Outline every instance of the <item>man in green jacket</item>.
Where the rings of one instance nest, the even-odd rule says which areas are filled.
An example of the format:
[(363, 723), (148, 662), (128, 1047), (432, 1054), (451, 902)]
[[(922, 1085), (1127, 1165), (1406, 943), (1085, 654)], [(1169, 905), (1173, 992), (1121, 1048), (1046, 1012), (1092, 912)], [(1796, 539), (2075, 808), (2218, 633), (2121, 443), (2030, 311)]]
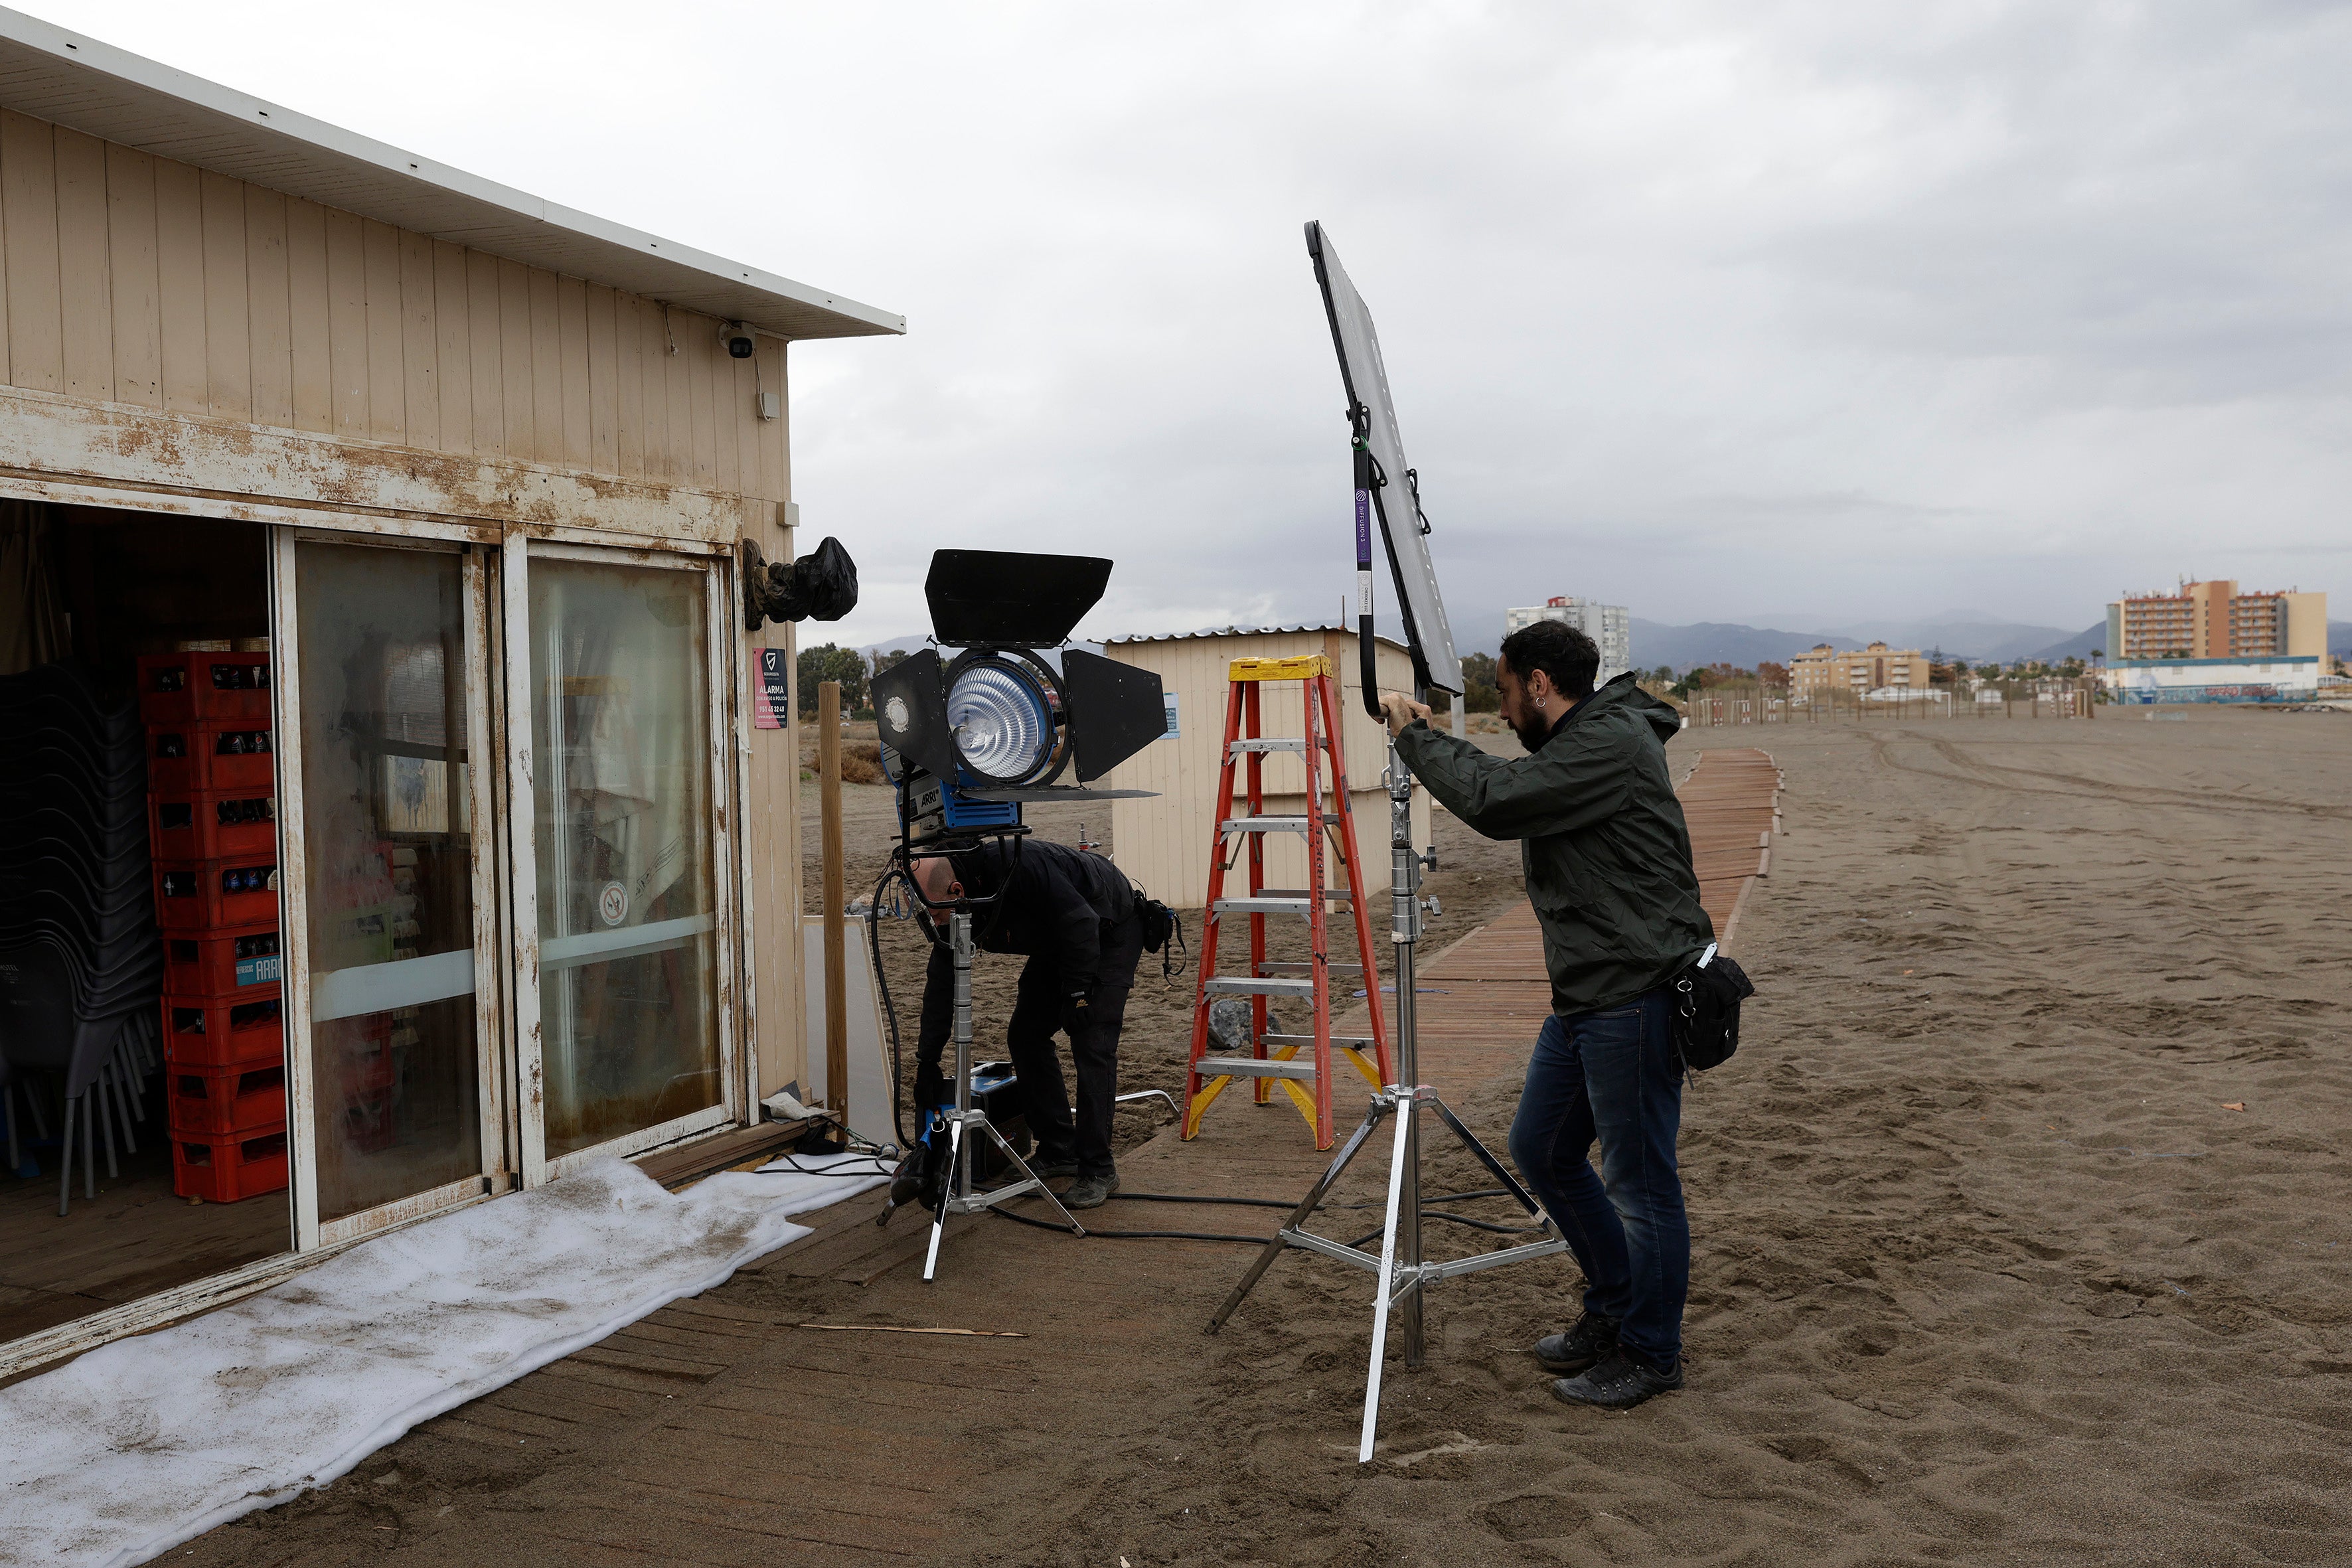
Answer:
[[(1680, 1334), (1689, 1276), (1689, 1232), (1676, 1167), (1680, 1078), (1668, 1028), (1667, 981), (1711, 945), (1715, 937), (1694, 876), (1688, 834), (1668, 771), (1663, 743), (1680, 727), (1677, 714), (1622, 675), (1595, 691), (1599, 652), (1581, 631), (1547, 619), (1507, 637), (1496, 668), (1503, 716), (1530, 754), (1506, 761), (1430, 728), (1427, 708), (1392, 691), (1381, 699), (1402, 758), (1439, 803), (1484, 837), (1522, 840), (1526, 886), (1542, 929), (1553, 1007), (1536, 1041), (1508, 1148), (1579, 1261), (1587, 1281), (1580, 1321), (1532, 1347), (1563, 1402), (1623, 1410), (1683, 1384)], [(1598, 1174), (1587, 1156), (1597, 1140), (1601, 1156)]]

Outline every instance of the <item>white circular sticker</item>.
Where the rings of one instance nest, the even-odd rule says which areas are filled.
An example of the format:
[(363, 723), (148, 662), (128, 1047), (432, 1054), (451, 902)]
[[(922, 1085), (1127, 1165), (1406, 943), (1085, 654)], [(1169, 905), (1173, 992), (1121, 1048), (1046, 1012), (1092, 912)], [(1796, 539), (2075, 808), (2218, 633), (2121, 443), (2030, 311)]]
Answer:
[(629, 901), (627, 891), (620, 882), (614, 881), (604, 885), (599, 895), (598, 910), (606, 926), (617, 926), (625, 920), (628, 912)]
[(887, 700), (884, 710), (886, 721), (894, 731), (903, 732), (908, 729), (909, 719), (908, 710), (903, 699), (894, 696)]

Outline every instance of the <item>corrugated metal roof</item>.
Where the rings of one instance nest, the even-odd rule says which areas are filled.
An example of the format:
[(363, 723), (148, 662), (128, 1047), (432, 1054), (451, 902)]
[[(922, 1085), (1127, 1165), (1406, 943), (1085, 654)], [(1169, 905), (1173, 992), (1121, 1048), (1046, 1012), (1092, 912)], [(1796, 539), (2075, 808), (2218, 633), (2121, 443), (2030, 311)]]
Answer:
[(789, 340), (903, 333), (904, 317), (549, 202), (183, 72), (17, 12), (0, 8), (0, 105), (98, 137), (508, 258), (623, 289), (653, 300), (728, 320)]
[[(1232, 637), (1335, 632), (1355, 635), (1357, 627), (1336, 624), (1297, 624), (1258, 626), (1230, 626), (1175, 634), (1144, 634), (1104, 638), (1105, 647), (1127, 643), (1157, 642)], [(1393, 637), (1375, 633), (1375, 642), (1402, 650), (1405, 646)]]

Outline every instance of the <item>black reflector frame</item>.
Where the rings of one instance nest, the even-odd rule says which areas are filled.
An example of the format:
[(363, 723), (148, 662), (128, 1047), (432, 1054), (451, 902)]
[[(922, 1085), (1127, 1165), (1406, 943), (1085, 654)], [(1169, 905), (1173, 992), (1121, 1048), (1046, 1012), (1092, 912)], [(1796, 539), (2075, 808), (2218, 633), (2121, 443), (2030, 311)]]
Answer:
[(1097, 778), (1165, 733), (1165, 710), (1161, 679), (1158, 673), (1073, 647), (1062, 653), (1062, 679), (1068, 703), (1076, 777), (1083, 783)]
[(872, 694), (880, 742), (943, 782), (954, 780), (957, 762), (954, 736), (949, 723), (942, 661), (935, 651), (926, 647), (872, 678)]

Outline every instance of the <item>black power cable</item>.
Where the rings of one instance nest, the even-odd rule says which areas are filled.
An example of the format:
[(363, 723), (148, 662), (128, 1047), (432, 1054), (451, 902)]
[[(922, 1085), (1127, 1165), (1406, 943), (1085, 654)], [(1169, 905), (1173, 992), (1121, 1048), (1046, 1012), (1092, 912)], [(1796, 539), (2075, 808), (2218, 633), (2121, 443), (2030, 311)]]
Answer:
[(874, 971), (890, 1047), (892, 1124), (894, 1136), (901, 1151), (913, 1148), (903, 1124), (903, 1064), (901, 1041), (894, 1005), (891, 999), (880, 943), (880, 917), (885, 891), (895, 879), (911, 881), (905, 870), (894, 861), (887, 867), (876, 886), (867, 911), (869, 961)]

